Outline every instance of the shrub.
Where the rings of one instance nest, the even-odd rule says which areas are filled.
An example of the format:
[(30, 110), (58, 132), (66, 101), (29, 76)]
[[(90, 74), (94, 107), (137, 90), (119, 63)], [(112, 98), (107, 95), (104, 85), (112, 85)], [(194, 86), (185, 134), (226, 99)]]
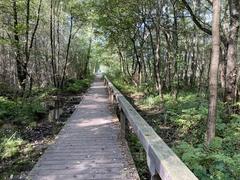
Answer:
[(201, 179), (236, 179), (239, 177), (240, 173), (240, 157), (237, 153), (233, 156), (232, 156), (227, 152), (222, 151), (222, 139), (218, 137), (216, 137), (210, 145), (209, 148), (205, 147), (203, 144), (199, 144), (195, 146), (183, 141), (178, 144), (174, 149), (174, 150), (177, 154), (186, 164), (194, 173), (197, 176)]
[(162, 104), (161, 100), (159, 96), (155, 96), (151, 95), (150, 96), (146, 96), (144, 99), (140, 100), (139, 104), (140, 104), (145, 107), (150, 108), (157, 107)]
[(0, 119), (8, 119), (14, 116), (15, 116), (15, 111), (16, 103), (13, 101), (12, 101), (5, 97), (0, 97)]
[(9, 86), (9, 84), (2, 82), (0, 82), (0, 96), (10, 96), (14, 93), (14, 89), (13, 88)]
[(43, 107), (40, 100), (33, 98), (35, 99), (28, 99), (20, 98), (15, 100), (11, 100), (5, 97), (0, 97), (0, 118), (3, 122), (4, 123), (12, 123), (21, 125), (25, 125), (33, 121), (37, 120), (39, 119), (37, 119), (40, 114), (44, 114), (46, 113), (46, 109)]
[(11, 158), (15, 156), (20, 152), (21, 148), (21, 147), (25, 142), (20, 138), (16, 137), (16, 133), (15, 133), (9, 138), (4, 138), (1, 144), (0, 145), (1, 159)]
[(77, 93), (81, 93), (81, 92), (86, 90), (90, 85), (92, 81), (92, 77), (89, 77), (89, 78), (81, 80), (76, 80), (72, 79), (67, 82), (66, 86), (63, 91), (66, 92), (77, 94)]

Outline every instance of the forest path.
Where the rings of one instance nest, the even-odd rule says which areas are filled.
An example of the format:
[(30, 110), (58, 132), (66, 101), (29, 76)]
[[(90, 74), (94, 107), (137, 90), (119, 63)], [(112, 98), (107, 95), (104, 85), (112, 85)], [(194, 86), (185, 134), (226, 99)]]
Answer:
[(82, 179), (86, 180), (91, 179), (108, 180), (112, 179), (127, 180), (125, 179), (135, 180), (139, 178), (132, 159), (129, 153), (127, 146), (119, 139), (120, 129), (119, 124), (111, 111), (106, 89), (101, 78), (97, 76), (91, 87), (86, 94), (83, 99), (56, 138), (56, 142), (47, 149), (30, 173), (28, 178), (35, 180), (71, 180)]

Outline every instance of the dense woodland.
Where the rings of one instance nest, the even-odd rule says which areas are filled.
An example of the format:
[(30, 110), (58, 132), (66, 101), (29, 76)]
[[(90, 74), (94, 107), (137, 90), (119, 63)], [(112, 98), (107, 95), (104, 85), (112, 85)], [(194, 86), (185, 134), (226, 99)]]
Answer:
[[(240, 117), (239, 100), (240, 96), (239, 45), (240, 1), (236, 0), (167, 0), (86, 0), (82, 1), (72, 0), (1, 0), (0, 6), (0, 121), (2, 126), (1, 131), (1, 156), (4, 161), (18, 157), (21, 150), (21, 143), (30, 144), (29, 140), (25, 140), (21, 135), (18, 128), (24, 127), (37, 128), (38, 122), (33, 126), (37, 115), (46, 111), (40, 104), (50, 97), (64, 93), (81, 92), (83, 86), (87, 87), (92, 79), (91, 75), (98, 71), (100, 64), (108, 67), (107, 75), (114, 83), (130, 100), (153, 128), (200, 179), (238, 179), (240, 175)], [(134, 144), (132, 150), (142, 179), (146, 179), (146, 169), (142, 168), (143, 160), (134, 155), (141, 148), (132, 136), (130, 144)], [(6, 124), (14, 125), (8, 133)], [(16, 171), (8, 171), (7, 175), (11, 174), (20, 174)], [(1, 173), (8, 170), (2, 168)], [(9, 139), (13, 142), (9, 146)], [(13, 116), (12, 111), (17, 111)]]

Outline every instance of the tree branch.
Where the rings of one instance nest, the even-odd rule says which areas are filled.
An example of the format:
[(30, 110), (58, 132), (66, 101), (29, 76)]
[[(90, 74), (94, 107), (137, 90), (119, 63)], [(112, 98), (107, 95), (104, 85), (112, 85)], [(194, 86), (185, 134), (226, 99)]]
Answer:
[(40, 17), (40, 13), (42, 4), (42, 0), (40, 0), (39, 3), (37, 15), (37, 20), (35, 25), (34, 28), (31, 38), (29, 49), (29, 52), (31, 50), (33, 46), (33, 42), (35, 37), (36, 32), (38, 28)]
[(212, 31), (211, 30), (204, 27), (200, 22), (197, 17), (194, 13), (190, 6), (189, 5), (186, 0), (182, 0), (183, 3), (190, 14), (193, 21), (197, 26), (197, 27), (206, 33), (210, 35), (212, 35)]
[[(212, 35), (212, 31), (211, 30), (204, 27), (198, 19), (196, 15), (195, 15), (193, 11), (189, 5), (186, 0), (182, 0), (182, 1), (184, 4), (186, 8), (190, 14), (193, 21), (197, 26), (200, 29), (204, 32), (210, 35)], [(225, 36), (221, 34), (220, 37), (221, 41), (224, 45), (226, 47), (228, 43), (227, 44), (227, 40), (226, 36)], [(209, 3), (212, 3), (210, 2), (212, 1), (208, 0)]]

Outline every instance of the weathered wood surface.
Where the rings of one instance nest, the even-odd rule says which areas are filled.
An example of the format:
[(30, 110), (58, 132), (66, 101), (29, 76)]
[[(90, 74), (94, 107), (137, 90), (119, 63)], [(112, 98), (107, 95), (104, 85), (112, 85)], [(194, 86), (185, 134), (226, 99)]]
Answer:
[(109, 80), (106, 76), (105, 79), (105, 84), (107, 85), (109, 94), (113, 103), (116, 103), (119, 109), (120, 113), (120, 120), (125, 120), (120, 124), (125, 124), (120, 127), (124, 128), (121, 131), (123, 136), (125, 135), (125, 126), (127, 120), (131, 126), (138, 137), (146, 152), (148, 163), (149, 169), (151, 173), (153, 179), (157, 179), (168, 180), (197, 180), (197, 178), (188, 168), (164, 142), (139, 114), (120, 92)]
[(109, 105), (106, 89), (103, 85), (102, 81), (97, 80), (93, 84), (77, 108), (57, 137), (56, 142), (48, 148), (30, 173), (29, 175), (29, 179), (38, 180), (63, 180), (80, 179), (84, 180), (93, 179), (105, 180), (115, 179), (124, 180), (128, 179), (132, 180), (139, 179), (137, 172), (132, 161), (131, 156), (126, 156), (126, 148), (122, 143), (121, 138), (119, 138), (120, 128), (120, 124), (113, 122), (113, 117)]

